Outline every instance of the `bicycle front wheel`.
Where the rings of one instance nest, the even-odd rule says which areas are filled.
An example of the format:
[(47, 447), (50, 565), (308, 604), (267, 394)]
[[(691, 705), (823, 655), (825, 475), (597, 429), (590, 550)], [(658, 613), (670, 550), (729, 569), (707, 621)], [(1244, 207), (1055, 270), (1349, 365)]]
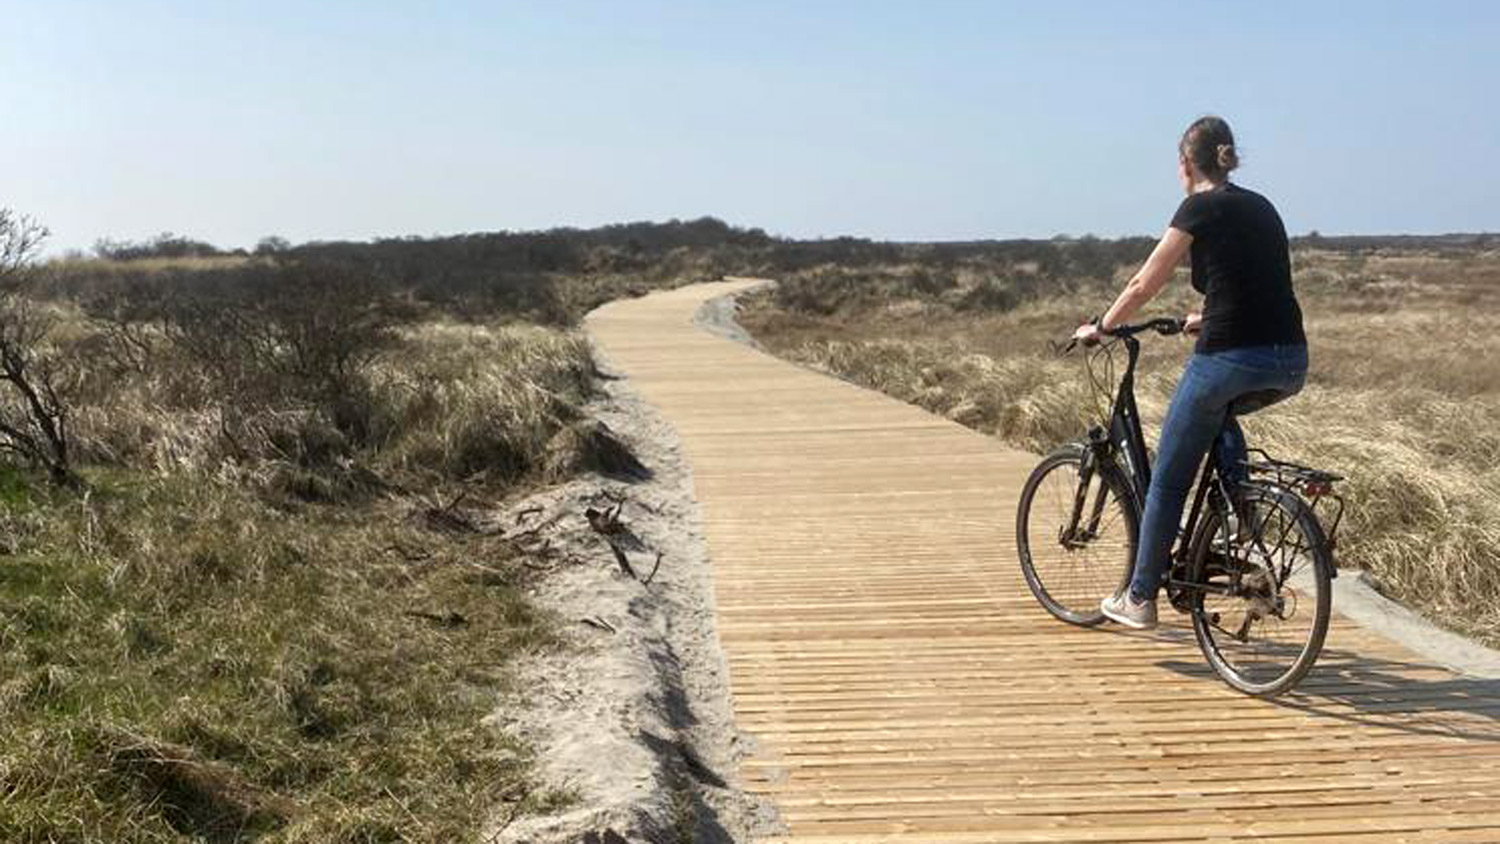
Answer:
[(1113, 466), (1101, 466), (1093, 472), (1086, 488), (1081, 488), (1082, 448), (1066, 447), (1043, 459), (1023, 486), (1017, 517), (1016, 542), (1023, 574), (1032, 593), (1045, 609), (1061, 620), (1084, 627), (1104, 622), (1099, 603), (1129, 583), (1133, 567), (1138, 518), (1125, 480)]
[(1279, 489), (1247, 488), (1237, 527), (1216, 509), (1208, 512), (1194, 541), (1190, 580), (1203, 586), (1192, 594), (1192, 623), (1202, 651), (1216, 673), (1231, 686), (1250, 695), (1272, 697), (1290, 690), (1311, 670), (1322, 649), (1331, 614), (1332, 558), (1319, 523), (1299, 498)]

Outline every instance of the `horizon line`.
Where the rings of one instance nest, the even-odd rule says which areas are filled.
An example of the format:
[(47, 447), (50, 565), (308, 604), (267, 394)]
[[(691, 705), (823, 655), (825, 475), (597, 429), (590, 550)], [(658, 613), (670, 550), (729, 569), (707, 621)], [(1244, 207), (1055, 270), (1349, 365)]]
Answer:
[[(901, 246), (972, 245), (990, 243), (1155, 240), (1159, 235), (1146, 233), (1103, 235), (1087, 232), (1077, 234), (1061, 232), (1048, 236), (1002, 236), (970, 238), (924, 239), (902, 239), (854, 234), (822, 234), (802, 236), (774, 232), (764, 227), (731, 222), (712, 215), (703, 215), (696, 217), (671, 217), (663, 219), (638, 219), (592, 225), (557, 224), (546, 227), (481, 229), (430, 233), (376, 234), (363, 237), (319, 237), (296, 241), (274, 234), (265, 235), (256, 244), (227, 246), (169, 229), (139, 240), (102, 238), (87, 246), (43, 246), (44, 258), (50, 259), (88, 256), (104, 243), (127, 245), (146, 244), (169, 238), (204, 244), (221, 253), (254, 252), (260, 241), (277, 238), (287, 241), (292, 248), (341, 243), (370, 243), (399, 240), (440, 240), (472, 236), (508, 236), (541, 235), (558, 232), (585, 232), (640, 225), (663, 226), (713, 220), (739, 232), (759, 232), (774, 240), (788, 242), (822, 242), (842, 240)], [(1479, 239), (1500, 238), (1500, 231), (1432, 231), (1332, 232), (1311, 228), (1301, 233), (1288, 233), (1288, 240), (1327, 239)]]

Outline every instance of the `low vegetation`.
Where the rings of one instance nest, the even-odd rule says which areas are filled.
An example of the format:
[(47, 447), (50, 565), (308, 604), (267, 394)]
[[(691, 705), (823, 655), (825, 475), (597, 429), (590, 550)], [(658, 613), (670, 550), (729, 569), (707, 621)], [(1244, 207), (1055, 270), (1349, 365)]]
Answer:
[(558, 646), (555, 622), (529, 606), (524, 591), (545, 565), (500, 533), (490, 516), (506, 500), (583, 471), (618, 465), (621, 446), (587, 416), (596, 376), (587, 344), (569, 323), (589, 302), (646, 282), (548, 276), (542, 301), (507, 287), (501, 271), (492, 292), (382, 274), (361, 262), (288, 246), (238, 256), (172, 237), (154, 245), (109, 244), (107, 257), (28, 261), (45, 232), (27, 219), (6, 216), (14, 247), (0, 266), (0, 687), (0, 841), (458, 841), (471, 839), (491, 818), (545, 811), (571, 798), (532, 783), (529, 750), (482, 722), (510, 680), (506, 668), (517, 655)]
[[(1313, 237), (1300, 241), (1294, 258), (1312, 346), (1310, 385), (1298, 398), (1245, 420), (1249, 437), (1272, 454), (1345, 473), (1350, 514), (1341, 530), (1341, 563), (1367, 569), (1384, 591), (1421, 609), (1441, 624), (1500, 644), (1500, 381), (1500, 343), (1491, 327), (1500, 315), (1500, 255), (1486, 239), (1333, 240)], [(914, 403), (1038, 453), (1076, 436), (1105, 411), (1078, 358), (1057, 358), (1046, 341), (1063, 339), (1080, 321), (1103, 309), (1135, 265), (1126, 243), (1117, 245), (1121, 261), (1100, 275), (1070, 270), (1061, 258), (1049, 269), (1032, 258), (993, 253), (942, 266), (913, 255), (903, 263), (864, 269), (825, 267), (788, 275), (778, 289), (756, 300), (743, 321), (755, 337), (778, 354)], [(1152, 439), (1190, 343), (1160, 339), (1147, 345), (1138, 392)], [(1195, 305), (1186, 279), (1179, 279), (1155, 310), (1181, 314)]]
[[(483, 529), (486, 504), (587, 461), (570, 429), (583, 421), (592, 365), (579, 338), (553, 329), (427, 322), (370, 332), (372, 348), (301, 380), (276, 360), (231, 369), (169, 331), (153, 336), (152, 362), (141, 370), (121, 369), (75, 383), (71, 435), (79, 461), (76, 486), (59, 486), (19, 469), (6, 470), (0, 577), (0, 709), (8, 729), (0, 741), (0, 838), (7, 840), (154, 841), (247, 839), (268, 831), (285, 841), (459, 841), (507, 800), (535, 811), (564, 796), (530, 789), (526, 750), (481, 724), (515, 654), (551, 645), (552, 624), (527, 606), (522, 589), (533, 574), (523, 551)], [(59, 319), (57, 333), (72, 355), (107, 338), (73, 315)], [(256, 389), (260, 377), (275, 378), (282, 392)]]
[[(1075, 365), (1042, 355), (1041, 346), (1105, 300), (1104, 280), (1145, 255), (1149, 241), (1071, 240), (929, 245), (779, 239), (712, 220), (355, 243), (292, 244), (276, 237), (237, 251), (170, 234), (142, 243), (101, 242), (93, 254), (35, 262), (45, 230), (26, 218), (0, 211), (0, 720), (0, 841), (467, 841), (490, 817), (545, 811), (570, 797), (533, 785), (528, 749), (482, 723), (518, 654), (557, 646), (556, 623), (528, 606), (524, 591), (541, 567), (488, 521), (500, 503), (580, 472), (631, 463), (587, 414), (596, 375), (576, 320), (602, 301), (729, 272), (786, 278), (750, 319), (758, 336), (781, 352), (1037, 450), (1074, 435), (1087, 416), (1090, 394)], [(1252, 420), (1252, 434), (1278, 452), (1349, 472), (1352, 509), (1344, 554), (1443, 622), (1496, 640), (1500, 534), (1495, 317), (1500, 285), (1492, 242), (1315, 240), (1298, 254), (1315, 344), (1314, 388), (1288, 407)], [(1152, 346), (1142, 398), (1151, 418), (1159, 415), (1183, 346)]]

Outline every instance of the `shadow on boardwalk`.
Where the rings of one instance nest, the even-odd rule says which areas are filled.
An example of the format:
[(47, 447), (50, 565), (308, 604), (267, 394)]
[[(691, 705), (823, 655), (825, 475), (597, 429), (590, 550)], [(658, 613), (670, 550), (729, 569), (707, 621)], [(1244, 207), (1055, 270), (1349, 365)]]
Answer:
[[(1424, 663), (1365, 657), (1347, 650), (1325, 649), (1313, 671), (1294, 692), (1269, 700), (1276, 705), (1315, 716), (1387, 730), (1476, 741), (1500, 742), (1500, 680), (1464, 678)], [(1164, 659), (1156, 664), (1180, 675), (1215, 682), (1221, 682), (1206, 663)], [(1432, 675), (1430, 680), (1419, 677), (1424, 674)]]

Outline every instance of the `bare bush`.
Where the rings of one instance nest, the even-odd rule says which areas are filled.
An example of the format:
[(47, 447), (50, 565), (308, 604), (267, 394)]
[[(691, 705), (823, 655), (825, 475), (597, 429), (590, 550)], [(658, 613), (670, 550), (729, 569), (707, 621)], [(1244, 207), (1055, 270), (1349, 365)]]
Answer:
[(7, 288), (14, 287), (20, 280), (20, 272), (26, 267), (49, 234), (48, 230), (34, 219), (0, 207), (0, 282)]
[(167, 470), (182, 467), (211, 471), (232, 462), (265, 481), (265, 489), (304, 501), (340, 502), (460, 480), (507, 485), (614, 466), (598, 438), (590, 435), (583, 405), (591, 393), (594, 369), (585, 343), (569, 331), (415, 317), (413, 306), (390, 297), (388, 289), (347, 267), (258, 260), (235, 268), (121, 276), (99, 285), (81, 305), (87, 319), (68, 348), (95, 354), (78, 423), (81, 453), (99, 462)]
[(24, 288), (31, 260), (49, 232), (33, 219), (0, 208), (0, 385), (0, 449), (46, 470), (54, 482), (68, 486), (77, 482), (71, 469), (67, 425), (68, 409), (58, 390), (60, 361), (44, 347), (52, 326), (51, 317), (26, 295)]
[(335, 398), (358, 390), (362, 370), (395, 341), (399, 310), (375, 290), (366, 278), (335, 264), (255, 264), (222, 275), (214, 285), (166, 284), (157, 305), (168, 339), (214, 375), (225, 394), (257, 401), (286, 397), (308, 400)]
[(164, 232), (149, 240), (137, 242), (102, 239), (96, 243), (93, 250), (98, 257), (119, 261), (125, 261), (149, 258), (209, 257), (224, 254), (221, 250), (209, 243), (188, 238), (168, 232)]
[(165, 331), (157, 286), (145, 283), (140, 278), (130, 278), (95, 292), (79, 303), (99, 336), (98, 351), (103, 360), (115, 374), (128, 373), (144, 374), (150, 371), (159, 354)]
[(415, 311), (351, 267), (292, 261), (257, 259), (210, 269), (170, 266), (97, 278), (79, 298), (67, 335), (70, 357), (88, 360), (79, 380), (81, 449), (87, 458), (118, 465), (212, 469), (226, 461), (282, 460), (302, 469), (338, 467), (360, 476), (351, 462), (366, 445), (377, 450), (391, 435), (394, 414), (371, 389), (371, 364), (402, 341), (397, 330)]
[(371, 401), (368, 366), (397, 342), (396, 327), (405, 319), (405, 310), (349, 267), (289, 262), (259, 262), (210, 275), (162, 273), (148, 305), (136, 311), (103, 311), (121, 317), (115, 328), (117, 354), (124, 356), (148, 350), (157, 330), (174, 355), (172, 366), (185, 384), (181, 393), (203, 390), (200, 401), (217, 408), (221, 432), (232, 453), (242, 457), (266, 452), (304, 464), (323, 463), (347, 453), (353, 444), (372, 442), (381, 426), (378, 410)]

